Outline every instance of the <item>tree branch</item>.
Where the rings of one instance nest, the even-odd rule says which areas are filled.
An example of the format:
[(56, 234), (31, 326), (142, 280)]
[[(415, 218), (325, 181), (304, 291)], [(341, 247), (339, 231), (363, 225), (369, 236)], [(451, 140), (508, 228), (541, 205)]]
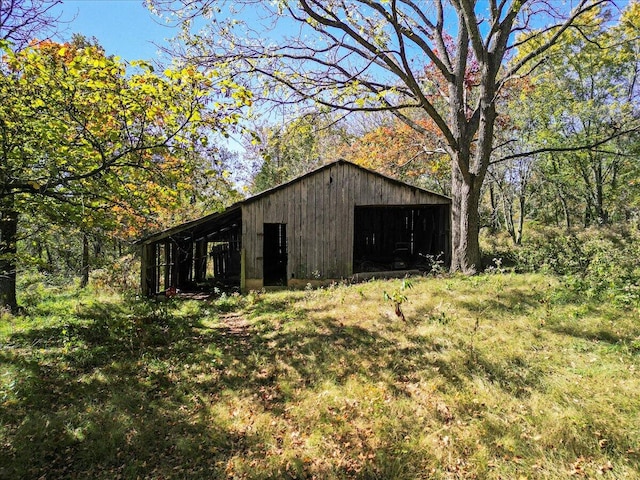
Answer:
[(536, 149), (521, 153), (511, 154), (490, 162), (490, 165), (501, 163), (512, 159), (532, 156), (544, 153), (554, 153), (570, 152), (594, 150), (598, 147), (627, 134), (640, 132), (640, 127), (633, 127), (635, 128), (619, 131), (602, 140), (596, 141), (589, 144), (577, 146), (557, 147), (547, 147)]

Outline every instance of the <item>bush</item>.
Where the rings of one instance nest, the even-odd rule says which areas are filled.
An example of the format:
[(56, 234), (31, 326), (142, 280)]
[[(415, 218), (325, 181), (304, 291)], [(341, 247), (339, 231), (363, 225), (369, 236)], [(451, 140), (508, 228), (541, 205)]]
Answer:
[(548, 271), (565, 277), (565, 283), (570, 291), (593, 298), (605, 300), (627, 305), (640, 303), (640, 235), (637, 230), (618, 230), (611, 228), (592, 228), (568, 234), (558, 230), (546, 229), (539, 230), (535, 235), (530, 236), (516, 252), (518, 271)]
[(517, 269), (523, 271), (546, 271), (561, 275), (572, 274), (583, 271), (589, 262), (589, 258), (584, 248), (583, 241), (573, 233), (567, 233), (554, 229), (546, 228), (529, 237), (515, 253)]
[(125, 292), (138, 289), (139, 285), (139, 269), (140, 267), (138, 258), (134, 254), (130, 254), (115, 260), (112, 264), (108, 265), (103, 268), (92, 271), (90, 275), (90, 285), (97, 289), (108, 289), (118, 292)]
[(68, 277), (61, 275), (54, 275), (33, 270), (27, 270), (19, 273), (17, 279), (17, 289), (18, 303), (23, 307), (27, 308), (36, 306), (55, 295), (68, 288), (76, 284), (76, 278)]

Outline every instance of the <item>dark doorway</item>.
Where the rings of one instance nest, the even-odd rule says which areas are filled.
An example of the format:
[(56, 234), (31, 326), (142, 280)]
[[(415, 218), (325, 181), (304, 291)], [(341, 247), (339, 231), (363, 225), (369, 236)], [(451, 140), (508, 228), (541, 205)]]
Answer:
[(286, 224), (264, 223), (263, 263), (264, 275), (264, 286), (283, 286), (287, 285), (287, 255)]
[(446, 257), (448, 228), (448, 205), (417, 206), (369, 206), (355, 207), (354, 244), (354, 273), (412, 269), (429, 270), (433, 261), (449, 261)]

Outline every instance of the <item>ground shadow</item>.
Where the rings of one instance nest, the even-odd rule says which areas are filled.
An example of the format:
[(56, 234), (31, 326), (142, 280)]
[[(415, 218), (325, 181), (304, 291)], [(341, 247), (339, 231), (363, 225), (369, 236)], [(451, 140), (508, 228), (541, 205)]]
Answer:
[[(273, 450), (274, 439), (257, 430), (238, 430), (225, 418), (218, 418), (211, 407), (232, 395), (278, 417), (285, 417), (288, 405), (299, 390), (318, 388), (326, 382), (341, 385), (355, 378), (370, 383), (386, 382), (385, 388), (401, 396), (410, 394), (402, 386), (428, 375), (443, 376), (450, 385), (461, 385), (473, 375), (482, 375), (499, 384), (521, 386), (520, 395), (537, 385), (539, 378), (523, 374), (531, 367), (514, 361), (513, 369), (504, 368), (483, 357), (475, 358), (474, 366), (462, 371), (441, 358), (442, 346), (425, 337), (408, 337), (408, 342), (399, 345), (379, 331), (344, 323), (330, 315), (308, 315), (303, 322), (288, 321), (306, 315), (305, 311), (288, 302), (263, 304), (258, 302), (247, 313), (216, 313), (214, 304), (207, 304), (189, 315), (176, 316), (170, 306), (94, 304), (76, 313), (80, 321), (13, 334), (0, 352), (0, 361), (10, 367), (14, 380), (0, 409), (6, 443), (0, 452), (0, 478), (227, 478), (230, 460), (244, 453), (258, 459)], [(306, 478), (304, 463), (289, 471), (290, 460), (281, 459), (280, 474), (263, 472), (263, 478)], [(293, 312), (277, 321), (255, 321), (251, 318), (284, 311)], [(394, 442), (380, 444), (380, 458), (396, 455)], [(202, 312), (206, 309), (213, 313), (208, 317)], [(346, 471), (336, 475), (350, 476)]]

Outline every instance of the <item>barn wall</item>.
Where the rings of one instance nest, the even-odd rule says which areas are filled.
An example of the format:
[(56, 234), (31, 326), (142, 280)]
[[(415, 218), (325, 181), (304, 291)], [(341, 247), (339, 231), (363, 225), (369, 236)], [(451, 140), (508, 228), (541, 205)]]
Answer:
[(302, 279), (335, 279), (352, 275), (354, 227), (354, 207), (366, 205), (421, 205), (450, 203), (447, 199), (412, 187), (393, 182), (380, 176), (346, 163), (338, 162), (257, 199), (248, 201), (242, 206), (243, 230), (243, 247), (246, 253), (245, 271), (247, 288), (262, 288), (263, 268), (263, 223), (287, 223), (288, 264), (286, 273), (290, 285)]

